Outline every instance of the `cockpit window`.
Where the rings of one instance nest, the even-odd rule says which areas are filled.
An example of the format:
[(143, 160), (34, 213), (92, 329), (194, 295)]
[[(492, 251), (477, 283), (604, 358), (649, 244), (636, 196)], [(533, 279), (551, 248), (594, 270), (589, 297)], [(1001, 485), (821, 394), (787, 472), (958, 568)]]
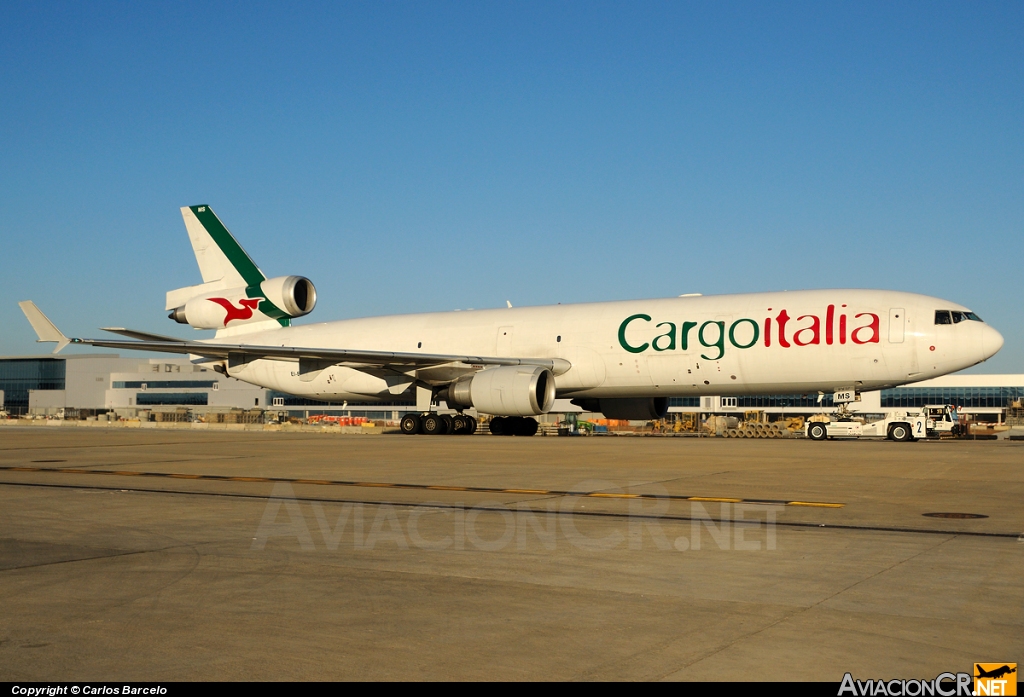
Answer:
[(955, 311), (947, 310), (937, 310), (935, 313), (935, 325), (942, 325), (955, 324), (964, 321), (975, 321), (982, 322), (983, 320), (976, 314), (972, 312)]

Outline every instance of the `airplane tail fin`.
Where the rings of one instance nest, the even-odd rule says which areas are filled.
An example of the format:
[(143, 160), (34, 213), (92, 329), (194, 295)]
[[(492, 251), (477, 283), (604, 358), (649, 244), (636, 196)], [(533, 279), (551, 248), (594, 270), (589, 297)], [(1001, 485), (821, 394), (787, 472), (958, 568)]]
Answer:
[(19, 306), (37, 334), (37, 342), (55, 342), (58, 343), (52, 354), (57, 354), (71, 342), (41, 311), (31, 300), (19, 302)]
[(208, 205), (181, 207), (182, 214), (204, 283), (223, 280), (235, 285), (251, 286), (260, 284), (266, 277), (227, 229)]
[(267, 278), (208, 205), (185, 206), (180, 209), (203, 280), (202, 284), (174, 290), (167, 293), (165, 310), (171, 310), (182, 306), (192, 297), (213, 291), (258, 286)]
[(315, 289), (309, 280), (298, 276), (281, 277), (268, 279), (207, 204), (180, 208), (203, 280), (201, 284), (167, 292), (165, 308), (171, 319), (198, 329), (217, 329), (216, 338), (273, 330), (289, 326), (292, 318), (308, 314), (315, 304)]

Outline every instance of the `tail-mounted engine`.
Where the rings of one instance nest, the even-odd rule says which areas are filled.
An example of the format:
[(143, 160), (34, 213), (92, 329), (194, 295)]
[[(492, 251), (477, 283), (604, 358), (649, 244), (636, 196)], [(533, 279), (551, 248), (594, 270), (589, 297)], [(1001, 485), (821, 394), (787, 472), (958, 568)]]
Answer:
[(287, 276), (268, 279), (256, 286), (208, 292), (192, 297), (184, 304), (172, 310), (168, 316), (179, 323), (188, 324), (198, 329), (217, 329), (268, 320), (276, 320), (286, 326), (290, 319), (306, 315), (314, 309), (316, 302), (316, 289), (308, 278), (297, 276)]
[(552, 408), (555, 398), (555, 382), (553, 374), (549, 369), (539, 366), (520, 365), (490, 368), (462, 378), (453, 383), (439, 396), (452, 408), (459, 409), (473, 407), (484, 413), (503, 416), (523, 416), (544, 414)]

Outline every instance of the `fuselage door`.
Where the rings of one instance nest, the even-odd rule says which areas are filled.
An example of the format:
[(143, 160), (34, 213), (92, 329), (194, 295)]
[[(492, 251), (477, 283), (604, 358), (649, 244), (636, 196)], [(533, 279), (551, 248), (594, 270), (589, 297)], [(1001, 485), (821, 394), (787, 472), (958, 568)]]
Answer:
[(889, 343), (901, 343), (904, 341), (906, 320), (906, 311), (902, 308), (892, 308), (889, 312)]

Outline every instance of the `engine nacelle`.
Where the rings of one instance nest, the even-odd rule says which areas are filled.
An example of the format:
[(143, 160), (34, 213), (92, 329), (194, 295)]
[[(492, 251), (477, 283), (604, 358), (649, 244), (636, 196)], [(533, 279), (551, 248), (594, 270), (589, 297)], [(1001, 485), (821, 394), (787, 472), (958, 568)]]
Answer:
[(544, 414), (552, 408), (555, 398), (555, 382), (553, 374), (549, 369), (539, 366), (520, 365), (490, 368), (459, 379), (448, 387), (446, 395), (441, 395), (451, 408), (464, 408), (473, 407), (484, 413), (503, 416), (523, 416)]
[(650, 420), (663, 418), (668, 410), (668, 397), (663, 397), (651, 398), (580, 398), (571, 400), (573, 404), (580, 407), (586, 411), (602, 413), (606, 418), (626, 420)]
[(315, 287), (309, 279), (299, 276), (287, 276), (271, 278), (261, 283), (260, 288), (265, 298), (287, 314), (291, 318), (299, 317), (310, 313), (314, 309), (317, 298)]
[(267, 279), (258, 286), (207, 292), (190, 298), (185, 304), (171, 311), (169, 317), (177, 322), (190, 325), (198, 329), (218, 329), (263, 321), (288, 319), (306, 315), (314, 309), (316, 302), (316, 291), (310, 280), (300, 276), (287, 276)]

